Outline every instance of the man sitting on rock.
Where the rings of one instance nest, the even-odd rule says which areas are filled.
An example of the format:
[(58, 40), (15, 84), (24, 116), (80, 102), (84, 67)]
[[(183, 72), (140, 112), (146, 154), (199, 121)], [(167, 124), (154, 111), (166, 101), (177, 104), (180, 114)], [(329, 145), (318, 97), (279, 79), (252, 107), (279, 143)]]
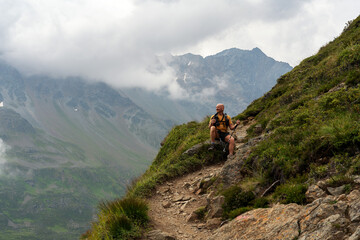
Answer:
[(232, 157), (234, 154), (235, 141), (233, 137), (229, 134), (228, 129), (234, 130), (239, 123), (240, 125), (240, 120), (237, 120), (236, 124), (234, 125), (232, 124), (231, 117), (226, 114), (226, 112), (224, 115), (224, 105), (220, 103), (216, 105), (216, 114), (212, 115), (210, 119), (209, 125), (210, 131), (211, 145), (208, 150), (213, 150), (215, 147), (215, 139), (220, 139), (224, 142), (230, 143), (229, 144), (229, 157)]

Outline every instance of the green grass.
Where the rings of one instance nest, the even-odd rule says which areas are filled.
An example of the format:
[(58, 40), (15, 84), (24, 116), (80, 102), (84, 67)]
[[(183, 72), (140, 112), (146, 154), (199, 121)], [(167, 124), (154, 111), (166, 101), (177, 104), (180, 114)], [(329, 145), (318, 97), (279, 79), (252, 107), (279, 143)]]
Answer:
[(280, 202), (286, 204), (291, 203), (304, 204), (306, 203), (306, 199), (305, 195), (307, 188), (308, 187), (304, 184), (288, 183), (284, 184), (283, 184), (276, 188), (275, 192), (273, 196), (276, 200), (278, 202)]
[[(359, 152), (360, 136), (360, 101), (359, 72), (360, 56), (359, 52), (360, 42), (360, 30), (359, 25), (360, 17), (353, 22), (341, 36), (319, 50), (318, 54), (306, 59), (292, 71), (279, 78), (278, 83), (270, 92), (255, 101), (241, 114), (235, 118), (245, 119), (251, 116), (261, 123), (268, 133), (268, 137), (256, 147), (247, 162), (247, 166), (252, 172), (263, 173), (266, 185), (278, 180), (285, 181), (299, 174), (307, 174), (314, 163), (319, 159), (330, 159), (336, 156), (351, 158)], [(256, 135), (250, 128), (249, 133), (252, 137)]]
[(234, 185), (220, 193), (225, 197), (225, 201), (222, 207), (224, 211), (223, 218), (228, 219), (232, 219), (248, 211), (258, 208), (264, 208), (268, 207), (269, 203), (268, 199), (264, 197), (260, 197), (256, 196), (254, 192), (250, 190), (244, 190), (241, 186)]
[(208, 118), (199, 123), (195, 122), (192, 122), (174, 127), (169, 133), (164, 144), (160, 149), (158, 154), (149, 168), (135, 183), (130, 189), (127, 195), (131, 195), (143, 197), (149, 196), (157, 185), (167, 180), (196, 170), (205, 165), (223, 160), (223, 156), (222, 153), (216, 152), (211, 152), (207, 151), (208, 146), (206, 144), (200, 148), (199, 152), (191, 156), (183, 153), (190, 148), (195, 145), (209, 139), (209, 134), (208, 123), (209, 119)]
[(129, 198), (119, 199), (109, 202), (103, 202), (99, 205), (100, 213), (98, 217), (98, 221), (92, 224), (92, 230), (82, 235), (82, 239), (96, 240), (99, 239), (122, 239), (124, 240), (129, 239), (134, 239), (141, 236), (141, 229), (145, 229), (144, 228), (149, 220), (147, 213), (148, 209), (147, 205), (145, 201), (139, 198), (134, 198)]

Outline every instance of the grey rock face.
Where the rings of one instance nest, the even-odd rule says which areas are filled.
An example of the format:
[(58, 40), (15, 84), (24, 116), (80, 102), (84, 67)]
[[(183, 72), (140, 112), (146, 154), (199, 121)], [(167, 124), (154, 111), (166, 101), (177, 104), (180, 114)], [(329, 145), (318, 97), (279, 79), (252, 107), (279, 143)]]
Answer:
[(325, 191), (324, 191), (317, 185), (311, 185), (308, 189), (306, 193), (305, 193), (307, 201), (309, 203), (319, 198), (325, 197), (326, 195)]
[(343, 192), (345, 188), (345, 185), (338, 187), (335, 188), (329, 187), (327, 189), (332, 195), (337, 196), (341, 195)]
[(246, 144), (241, 145), (241, 147), (236, 151), (235, 156), (235, 157), (226, 161), (221, 171), (219, 176), (221, 180), (224, 184), (226, 186), (228, 186), (234, 183), (239, 182), (242, 178), (241, 170), (244, 163), (244, 160), (251, 154), (250, 149), (251, 147), (256, 145), (259, 141), (263, 140), (264, 136), (260, 136), (249, 140)]
[(348, 195), (333, 196), (329, 195), (315, 200), (310, 204), (303, 206), (295, 204), (287, 204), (289, 205), (277, 204), (271, 208), (263, 209), (256, 209), (243, 214), (217, 230), (211, 240), (240, 239), (246, 239), (250, 240), (261, 239), (294, 239), (309, 240), (326, 239), (330, 240), (347, 239), (352, 240), (359, 239), (360, 233), (359, 221), (360, 211), (360, 191), (354, 190)]
[(224, 204), (225, 200), (226, 199), (222, 196), (218, 196), (214, 198), (209, 200), (207, 208), (208, 209), (208, 213), (207, 217), (210, 219), (214, 218), (218, 218), (222, 217), (223, 212), (222, 205)]
[[(188, 54), (174, 57), (170, 65), (176, 70), (177, 76), (177, 83), (188, 93), (190, 97), (194, 97), (198, 101), (213, 105), (219, 102), (225, 103), (226, 111), (231, 115), (237, 114), (253, 100), (261, 96), (275, 85), (277, 78), (284, 74), (293, 68), (286, 63), (278, 62), (273, 59), (266, 56), (260, 49), (256, 48), (250, 50), (243, 50), (232, 48), (221, 52), (215, 55), (209, 56), (204, 58), (198, 55)], [(215, 91), (211, 98), (205, 95), (205, 91)]]

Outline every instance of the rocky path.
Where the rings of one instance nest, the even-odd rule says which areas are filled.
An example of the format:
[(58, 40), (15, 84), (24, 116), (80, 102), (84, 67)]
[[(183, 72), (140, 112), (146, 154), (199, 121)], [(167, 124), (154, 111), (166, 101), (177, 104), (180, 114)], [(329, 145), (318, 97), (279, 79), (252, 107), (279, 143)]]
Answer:
[(222, 166), (219, 165), (207, 167), (207, 168), (166, 183), (158, 188), (156, 195), (152, 197), (149, 201), (150, 212), (149, 213), (152, 225), (155, 230), (149, 233), (149, 239), (162, 239), (157, 235), (162, 235), (167, 239), (172, 239), (168, 237), (172, 237), (177, 240), (184, 239), (208, 239), (211, 234), (210, 230), (206, 228), (205, 223), (198, 220), (192, 219), (195, 211), (207, 205), (207, 194), (201, 194), (194, 192), (203, 177), (210, 178), (216, 174)]
[[(153, 230), (148, 233), (147, 239), (174, 239), (179, 240), (202, 239), (209, 239), (213, 234), (213, 229), (218, 228), (221, 224), (220, 218), (216, 218), (206, 222), (199, 220), (195, 212), (200, 212), (214, 196), (213, 192), (209, 192), (203, 193), (199, 185), (211, 181), (221, 170), (224, 163), (219, 164), (206, 167), (198, 171), (167, 182), (157, 188), (155, 195), (148, 200), (150, 210), (149, 213)], [(237, 128), (234, 134), (239, 141), (246, 136), (246, 129), (252, 124), (248, 124)], [(236, 148), (240, 147), (242, 143), (236, 143)]]

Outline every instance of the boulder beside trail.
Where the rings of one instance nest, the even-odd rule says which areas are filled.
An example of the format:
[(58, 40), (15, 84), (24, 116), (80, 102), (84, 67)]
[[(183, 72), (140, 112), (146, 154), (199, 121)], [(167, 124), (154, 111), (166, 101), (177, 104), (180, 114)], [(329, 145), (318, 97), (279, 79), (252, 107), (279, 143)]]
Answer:
[(295, 204), (277, 204), (271, 208), (257, 209), (250, 211), (239, 216), (227, 224), (216, 230), (210, 240), (241, 239), (288, 239), (311, 240), (319, 239), (336, 240), (343, 239), (349, 240), (360, 239), (360, 227), (359, 223), (360, 217), (360, 193), (357, 189), (347, 195), (343, 194), (339, 196), (328, 195), (325, 197), (319, 198), (307, 205), (303, 206)]

